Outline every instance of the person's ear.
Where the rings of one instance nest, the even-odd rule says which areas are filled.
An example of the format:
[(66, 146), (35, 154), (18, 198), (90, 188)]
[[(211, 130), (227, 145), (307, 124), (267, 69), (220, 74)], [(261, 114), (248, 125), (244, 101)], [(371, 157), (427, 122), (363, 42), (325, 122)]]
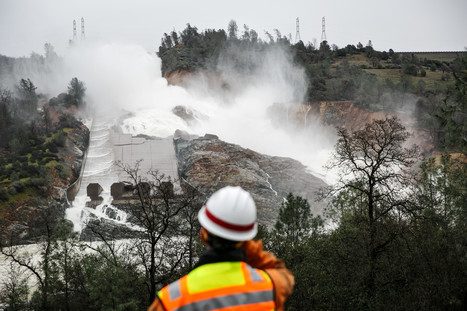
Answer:
[(208, 239), (209, 235), (207, 231), (207, 230), (202, 227), (200, 231), (200, 238), (203, 244), (208, 244)]

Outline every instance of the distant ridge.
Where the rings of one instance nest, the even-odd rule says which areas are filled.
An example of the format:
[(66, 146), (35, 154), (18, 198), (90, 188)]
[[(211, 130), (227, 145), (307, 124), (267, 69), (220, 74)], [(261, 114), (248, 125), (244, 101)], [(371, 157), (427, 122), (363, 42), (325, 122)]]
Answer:
[(394, 51), (395, 53), (402, 54), (430, 54), (443, 53), (448, 54), (452, 53), (454, 54), (463, 53), (467, 53), (467, 51)]
[(467, 51), (418, 51), (420, 52), (412, 51), (404, 51), (400, 52), (394, 52), (395, 54), (404, 55), (412, 55), (416, 56), (421, 59), (428, 59), (440, 61), (445, 62), (450, 62), (452, 61), (461, 55), (467, 55)]

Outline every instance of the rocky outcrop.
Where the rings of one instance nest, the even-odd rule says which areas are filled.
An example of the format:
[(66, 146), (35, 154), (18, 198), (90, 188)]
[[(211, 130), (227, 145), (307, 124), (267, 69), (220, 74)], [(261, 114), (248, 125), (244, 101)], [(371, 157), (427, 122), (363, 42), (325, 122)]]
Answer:
[(183, 120), (189, 125), (193, 125), (197, 124), (200, 120), (207, 120), (208, 118), (207, 116), (200, 112), (192, 109), (188, 107), (180, 105), (176, 105), (172, 110), (172, 112)]
[(312, 106), (312, 109), (309, 113), (316, 115), (325, 124), (331, 126), (340, 126), (352, 131), (358, 130), (363, 128), (365, 124), (377, 120), (384, 119), (385, 117), (394, 116), (401, 120), (406, 129), (411, 135), (406, 143), (410, 145), (415, 144), (419, 146), (424, 154), (431, 154), (434, 149), (434, 145), (432, 137), (427, 129), (420, 128), (417, 124), (417, 118), (409, 111), (394, 111), (388, 110), (372, 111), (368, 111), (359, 107), (355, 106), (353, 102), (320, 102), (319, 104)]
[[(288, 193), (294, 193), (308, 199), (314, 214), (321, 213), (324, 206), (324, 202), (315, 202), (318, 190), (326, 185), (322, 180), (307, 172), (306, 167), (299, 162), (289, 158), (268, 156), (231, 144), (222, 141), (213, 135), (192, 139), (184, 139), (181, 135), (175, 138), (175, 143), (180, 177), (207, 196), (226, 185), (239, 185), (251, 193), (257, 205), (259, 222), (265, 225), (270, 226), (274, 224), (280, 207)], [(186, 138), (190, 136), (186, 135), (182, 136)]]
[(68, 151), (71, 158), (70, 164), (76, 177), (78, 177), (82, 167), (85, 153), (88, 149), (89, 143), (89, 129), (83, 124), (80, 126), (75, 128), (68, 132), (68, 138), (66, 142), (66, 150)]
[(168, 72), (164, 73), (164, 77), (169, 85), (183, 85), (184, 83), (192, 74), (190, 71), (183, 70), (179, 70), (179, 71)]
[(83, 230), (80, 235), (80, 241), (95, 241), (110, 240), (119, 239), (134, 238), (138, 236), (138, 232), (128, 227), (123, 224), (107, 219), (103, 218), (99, 218), (95, 216), (91, 216), (86, 226)]
[[(0, 219), (0, 235), (1, 243), (8, 245), (30, 244), (45, 241), (50, 234), (52, 234), (51, 229), (57, 227), (63, 220), (63, 224), (68, 224), (64, 219), (67, 202), (63, 200), (62, 201), (52, 200), (38, 200), (29, 201), (17, 207), (11, 206), (5, 206)], [(73, 226), (69, 222), (68, 226)]]
[(73, 201), (75, 196), (78, 191), (80, 186), (81, 176), (81, 171), (83, 168), (87, 150), (89, 145), (90, 133), (89, 129), (83, 124), (82, 125), (71, 130), (68, 134), (66, 143), (66, 147), (62, 153), (62, 157), (68, 164), (72, 169), (73, 175), (72, 183), (69, 184), (67, 190), (67, 197), (69, 201)]
[(389, 116), (395, 116), (400, 119), (408, 132), (412, 135), (407, 142), (409, 144), (417, 144), (421, 149), (424, 154), (430, 154), (434, 149), (433, 140), (428, 130), (418, 127), (416, 118), (411, 113), (402, 111), (390, 111), (386, 110), (374, 111), (369, 111), (359, 107), (350, 101), (324, 101), (320, 102), (307, 104), (296, 104), (292, 103), (282, 104), (277, 103), (270, 108), (269, 112), (278, 127), (283, 126), (283, 119), (292, 120), (293, 125), (298, 128), (303, 128), (314, 120), (318, 120), (323, 126), (333, 128), (338, 127), (342, 127), (350, 131), (362, 129), (366, 123), (372, 122), (374, 120), (379, 120)]
[(60, 150), (59, 156), (62, 157), (72, 170), (73, 174), (74, 180), (79, 176), (82, 165), (83, 164), (84, 156), (89, 144), (89, 137), (90, 133), (88, 128), (83, 124), (79, 126), (74, 128), (67, 132), (67, 139), (65, 143), (65, 148), (62, 150)]
[(212, 90), (219, 93), (219, 90), (229, 90), (230, 88), (227, 81), (227, 77), (223, 74), (210, 71), (196, 70), (198, 71), (178, 70), (177, 71), (169, 72), (164, 73), (164, 77), (169, 85), (175, 85), (183, 87), (187, 87), (194, 86), (200, 82), (206, 86), (206, 90)]

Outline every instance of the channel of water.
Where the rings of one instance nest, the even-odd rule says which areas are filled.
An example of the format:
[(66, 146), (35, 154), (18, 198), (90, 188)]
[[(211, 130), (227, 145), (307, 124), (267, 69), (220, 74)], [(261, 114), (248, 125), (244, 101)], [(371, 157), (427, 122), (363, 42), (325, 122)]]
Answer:
[[(66, 213), (66, 218), (73, 222), (75, 231), (81, 232), (91, 215), (101, 218), (108, 219), (120, 223), (125, 223), (127, 216), (125, 212), (119, 210), (111, 205), (112, 199), (110, 192), (111, 185), (119, 179), (115, 169), (112, 136), (112, 128), (115, 124), (115, 118), (104, 115), (99, 115), (93, 118), (92, 124), (90, 130), (90, 141), (88, 149), (87, 158), (83, 162), (85, 166), (81, 177), (82, 178), (80, 187), (74, 199), (71, 203), (71, 207), (67, 208)], [(102, 203), (95, 208), (87, 206), (91, 200), (87, 193), (87, 186), (92, 183), (97, 183), (101, 186), (103, 190), (100, 195), (103, 199)], [(110, 219), (109, 214), (116, 215)], [(113, 213), (108, 213), (110, 208)]]

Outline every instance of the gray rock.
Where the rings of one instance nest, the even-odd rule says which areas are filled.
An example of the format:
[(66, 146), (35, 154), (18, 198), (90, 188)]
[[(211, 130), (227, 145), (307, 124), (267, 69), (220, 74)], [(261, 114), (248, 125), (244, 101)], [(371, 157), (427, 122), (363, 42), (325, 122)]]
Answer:
[(106, 219), (94, 217), (88, 221), (87, 225), (82, 231), (80, 237), (80, 241), (92, 241), (113, 240), (120, 239), (133, 238), (137, 237), (140, 233), (131, 229), (125, 225), (111, 221)]
[(322, 180), (307, 172), (305, 166), (299, 162), (290, 158), (268, 156), (219, 140), (216, 135), (190, 140), (179, 139), (175, 141), (175, 147), (178, 163), (180, 177), (208, 196), (218, 189), (228, 185), (239, 185), (251, 193), (257, 205), (259, 222), (267, 226), (272, 226), (276, 221), (279, 209), (288, 193), (301, 196), (307, 199), (312, 209), (313, 214), (321, 214), (324, 207), (324, 202), (315, 202), (317, 197), (317, 191), (326, 185)]

